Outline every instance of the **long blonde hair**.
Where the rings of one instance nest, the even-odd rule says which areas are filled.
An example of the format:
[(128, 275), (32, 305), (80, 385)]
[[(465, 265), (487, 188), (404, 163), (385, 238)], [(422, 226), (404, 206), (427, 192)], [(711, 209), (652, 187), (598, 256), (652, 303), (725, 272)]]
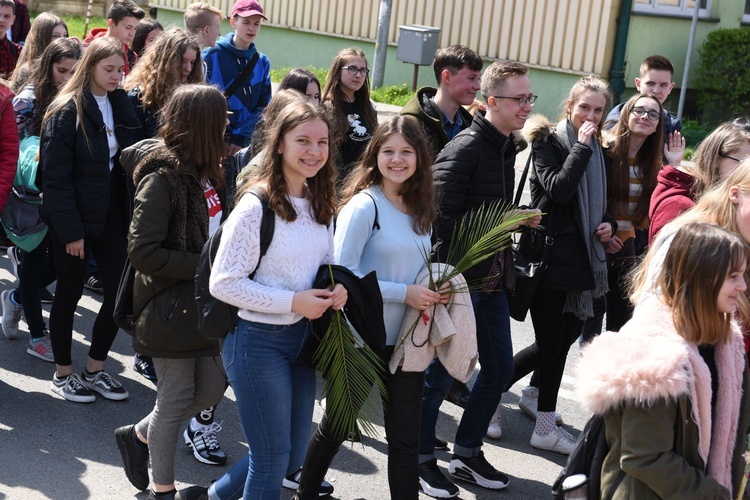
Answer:
[[(100, 37), (91, 42), (75, 69), (74, 74), (61, 90), (46, 111), (42, 125), (42, 131), (48, 119), (72, 100), (76, 104), (77, 122), (83, 124), (83, 115), (85, 103), (84, 93), (90, 91), (94, 71), (97, 64), (103, 60), (118, 54), (125, 62), (125, 55), (121, 43), (113, 37)], [(88, 139), (85, 126), (80, 125), (87, 143)]]

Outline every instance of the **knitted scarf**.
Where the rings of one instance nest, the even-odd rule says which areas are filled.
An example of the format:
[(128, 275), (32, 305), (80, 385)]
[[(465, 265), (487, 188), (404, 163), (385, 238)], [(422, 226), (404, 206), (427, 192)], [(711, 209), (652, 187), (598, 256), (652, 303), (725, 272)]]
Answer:
[[(569, 312), (584, 320), (589, 317), (593, 317), (593, 299), (603, 296), (608, 290), (606, 255), (603, 245), (595, 235), (596, 228), (601, 224), (605, 213), (607, 188), (605, 166), (603, 153), (600, 145), (596, 139), (592, 138), (590, 146), (593, 152), (585, 172), (577, 188), (578, 215), (588, 253), (588, 257), (595, 284), (594, 289), (582, 291), (568, 291), (563, 312)], [(557, 137), (569, 154), (577, 140), (577, 134), (569, 120), (565, 119), (558, 122), (556, 132)]]

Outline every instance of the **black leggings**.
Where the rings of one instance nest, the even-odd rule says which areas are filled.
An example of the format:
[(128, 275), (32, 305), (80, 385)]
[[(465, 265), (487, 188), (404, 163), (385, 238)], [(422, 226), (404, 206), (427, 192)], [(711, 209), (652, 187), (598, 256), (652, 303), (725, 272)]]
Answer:
[(102, 304), (93, 325), (89, 356), (96, 361), (105, 361), (119, 329), (113, 318), (115, 300), (120, 278), (127, 256), (127, 228), (124, 222), (126, 216), (123, 210), (116, 209), (109, 211), (104, 229), (99, 238), (85, 237), (84, 242), (84, 259), (69, 255), (52, 227), (50, 228), (57, 280), (56, 290), (50, 314), (49, 327), (52, 346), (56, 364), (63, 366), (71, 365), (72, 333), (75, 310), (82, 295), (88, 260), (86, 256), (93, 254), (99, 266), (100, 276), (104, 290)]
[(563, 311), (567, 292), (540, 288), (536, 293), (531, 305), (530, 311), (535, 334), (535, 342), (514, 355), (515, 370), (508, 388), (532, 371), (536, 371), (534, 381), (539, 390), (538, 411), (545, 412), (555, 411), (557, 399), (569, 348), (582, 332), (583, 322), (574, 315)]
[[(382, 356), (386, 369), (384, 380), (388, 401), (383, 401), (385, 429), (388, 443), (388, 478), (391, 498), (402, 500), (417, 500), (419, 496), (418, 471), (419, 438), (420, 432), (422, 397), (424, 386), (425, 372), (403, 372), (400, 367), (393, 375), (387, 368), (393, 349), (391, 345)], [(326, 414), (310, 440), (303, 467), (303, 473), (300, 480), (299, 499), (318, 499), (319, 488), (334, 457), (346, 436), (336, 435), (329, 426)]]

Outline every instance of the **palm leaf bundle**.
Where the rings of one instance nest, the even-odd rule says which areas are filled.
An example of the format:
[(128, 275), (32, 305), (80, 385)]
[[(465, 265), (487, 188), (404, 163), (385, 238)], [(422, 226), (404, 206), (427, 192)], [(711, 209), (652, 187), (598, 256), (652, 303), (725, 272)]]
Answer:
[(373, 423), (380, 413), (377, 399), (369, 397), (373, 387), (377, 388), (380, 395), (385, 398), (386, 391), (382, 380), (387, 368), (381, 359), (352, 329), (343, 311), (331, 311), (332, 316), (330, 325), (313, 356), (313, 363), (325, 377), (326, 413), (332, 431), (337, 435), (350, 435), (357, 432), (358, 426), (371, 437), (375, 437), (377, 432)]
[[(430, 289), (439, 291), (441, 286), (460, 274), (483, 261), (494, 256), (498, 252), (510, 247), (513, 234), (523, 222), (539, 215), (538, 213), (519, 213), (512, 204), (500, 200), (481, 206), (478, 210), (465, 214), (454, 227), (450, 246), (445, 252), (440, 252), (448, 266), (439, 266), (440, 270), (437, 276), (430, 275)], [(480, 290), (489, 277), (468, 282), (465, 289), (452, 288), (441, 293), (464, 293)], [(400, 348), (405, 340), (411, 336), (420, 320), (426, 323), (431, 319), (425, 311), (410, 328), (397, 347)], [(428, 250), (424, 250), (425, 265), (430, 268), (431, 256)]]

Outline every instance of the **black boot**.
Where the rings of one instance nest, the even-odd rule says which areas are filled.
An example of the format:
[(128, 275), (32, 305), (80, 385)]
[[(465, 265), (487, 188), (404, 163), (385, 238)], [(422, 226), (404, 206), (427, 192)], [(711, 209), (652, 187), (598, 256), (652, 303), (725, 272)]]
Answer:
[(299, 500), (314, 500), (319, 498), (320, 494), (321, 485), (332, 462), (337, 453), (342, 441), (335, 440), (326, 436), (321, 432), (321, 428), (325, 428), (325, 417), (324, 420), (312, 436), (309, 443), (303, 466), (296, 497)]

